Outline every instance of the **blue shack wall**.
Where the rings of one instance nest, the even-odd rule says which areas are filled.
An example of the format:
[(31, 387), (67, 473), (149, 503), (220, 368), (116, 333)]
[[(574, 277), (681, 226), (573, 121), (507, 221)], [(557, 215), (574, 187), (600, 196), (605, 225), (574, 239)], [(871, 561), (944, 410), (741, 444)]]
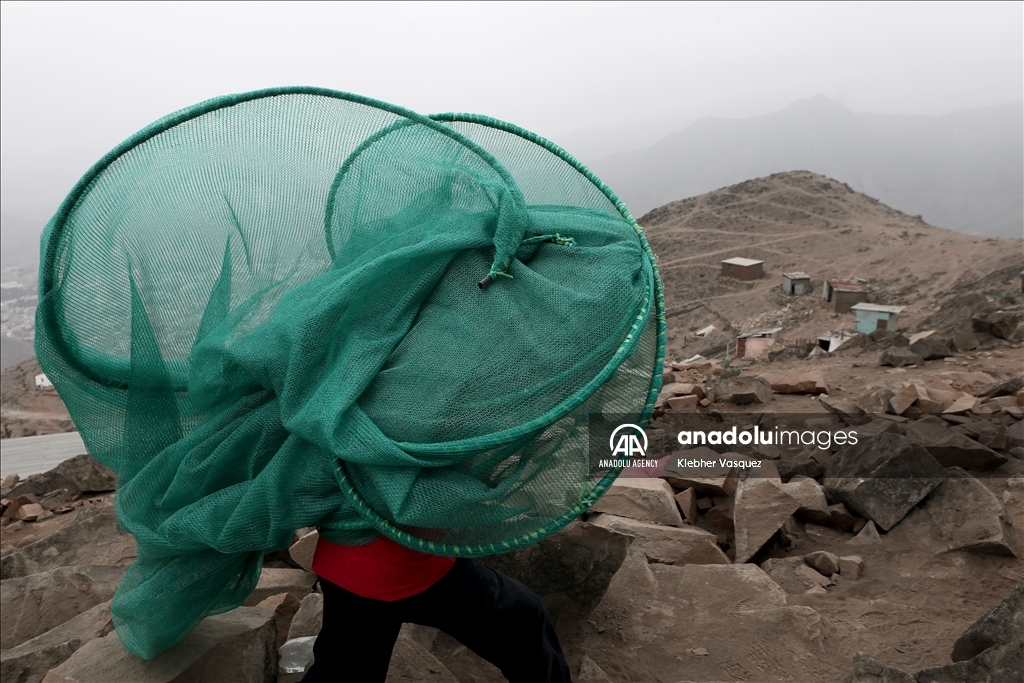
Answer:
[(897, 329), (897, 318), (896, 314), (877, 311), (855, 310), (856, 329), (858, 333), (867, 334), (877, 330), (877, 320), (887, 320), (887, 329), (892, 330)]

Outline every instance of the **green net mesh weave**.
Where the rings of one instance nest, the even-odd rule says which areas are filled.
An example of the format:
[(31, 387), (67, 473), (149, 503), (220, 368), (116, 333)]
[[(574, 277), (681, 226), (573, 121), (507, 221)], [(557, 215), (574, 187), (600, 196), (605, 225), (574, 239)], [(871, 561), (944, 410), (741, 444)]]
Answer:
[(535, 542), (571, 521), (598, 499), (619, 471), (600, 467), (587, 440), (590, 416), (616, 414), (647, 420), (660, 384), (665, 330), (660, 279), (643, 233), (614, 194), (568, 154), (539, 137), (494, 119), (465, 115), (424, 116), (366, 98), (317, 88), (284, 88), (215, 99), (169, 116), (137, 134), (102, 159), (74, 188), (43, 234), (36, 344), (38, 359), (64, 400), (91, 454), (118, 473), (117, 518), (138, 541), (138, 557), (118, 590), (112, 608), (118, 634), (128, 650), (147, 659), (177, 642), (204, 617), (240, 605), (257, 584), (265, 552), (286, 548), (296, 528), (314, 525), (335, 544), (363, 544), (384, 535), (423, 552), (456, 556), (492, 555)]

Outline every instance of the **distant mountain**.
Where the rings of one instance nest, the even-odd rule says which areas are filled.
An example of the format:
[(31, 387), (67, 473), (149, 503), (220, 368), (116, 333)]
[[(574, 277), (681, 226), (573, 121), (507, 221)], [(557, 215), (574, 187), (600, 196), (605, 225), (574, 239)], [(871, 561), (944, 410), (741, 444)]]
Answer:
[(636, 216), (669, 202), (778, 172), (807, 170), (832, 177), (907, 214), (921, 216), (930, 224), (982, 236), (1021, 237), (1024, 230), (1024, 102), (957, 112), (942, 116), (914, 116), (858, 114), (823, 96), (800, 101), (771, 114), (739, 120), (703, 119), (647, 148), (616, 154), (591, 163), (591, 168), (618, 193)]
[(0, 216), (0, 262), (4, 266), (24, 266), (34, 268), (38, 266), (40, 246), (40, 237), (45, 224), (41, 221), (24, 218), (3, 212)]

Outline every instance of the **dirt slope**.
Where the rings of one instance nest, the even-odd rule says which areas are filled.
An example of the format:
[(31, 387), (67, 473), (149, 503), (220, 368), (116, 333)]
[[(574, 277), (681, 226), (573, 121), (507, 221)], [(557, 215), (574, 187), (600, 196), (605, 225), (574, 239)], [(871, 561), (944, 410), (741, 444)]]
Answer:
[[(786, 339), (813, 338), (822, 332), (854, 327), (853, 314), (835, 315), (819, 297), (822, 280), (864, 278), (870, 281), (875, 303), (907, 306), (901, 318), (901, 329), (912, 329), (954, 295), (977, 291), (992, 297), (1004, 291), (1020, 291), (1020, 273), (1024, 266), (1024, 240), (974, 237), (935, 227), (893, 209), (834, 180), (802, 170), (759, 178), (657, 208), (639, 219), (657, 256), (665, 287), (669, 324), (669, 359), (684, 358), (697, 353), (721, 353), (737, 332), (783, 325)], [(752, 283), (719, 276), (721, 260), (737, 256), (765, 261), (765, 277)], [(800, 270), (811, 276), (815, 293), (793, 298), (781, 292), (781, 274)], [(706, 339), (695, 339), (691, 333), (712, 323), (717, 331)]]

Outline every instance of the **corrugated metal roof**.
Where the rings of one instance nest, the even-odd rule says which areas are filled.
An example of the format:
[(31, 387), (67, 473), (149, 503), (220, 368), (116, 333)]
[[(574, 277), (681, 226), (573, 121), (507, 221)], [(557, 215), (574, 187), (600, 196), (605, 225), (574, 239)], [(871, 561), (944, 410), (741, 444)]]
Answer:
[(766, 337), (771, 336), (779, 332), (784, 328), (781, 327), (774, 328), (748, 332), (738, 335), (737, 338)]
[(906, 307), (902, 306), (895, 306), (865, 303), (859, 303), (851, 307), (851, 310), (860, 310), (878, 312), (883, 312), (897, 314), (903, 311)]
[(810, 276), (808, 274), (801, 272), (793, 272), (789, 273), (783, 273), (783, 276), (788, 278), (792, 280), (801, 279), (810, 279)]
[(763, 263), (763, 261), (739, 257), (736, 257), (724, 260), (723, 263), (741, 266), (750, 266)]

